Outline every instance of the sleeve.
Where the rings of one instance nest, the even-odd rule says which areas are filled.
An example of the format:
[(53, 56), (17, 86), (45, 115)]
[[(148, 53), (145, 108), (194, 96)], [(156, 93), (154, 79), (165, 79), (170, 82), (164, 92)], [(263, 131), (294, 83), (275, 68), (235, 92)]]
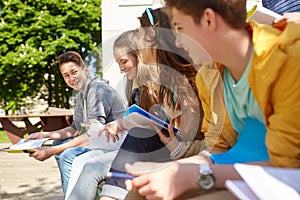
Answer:
[(299, 55), (297, 59), (286, 61), (282, 60), (277, 62), (283, 62), (286, 64), (280, 70), (280, 75), (278, 71), (277, 77), (273, 77), (274, 82), (263, 94), (270, 94), (270, 101), (265, 101), (266, 108), (264, 110), (267, 117), (267, 127), (266, 144), (268, 148), (271, 163), (276, 166), (281, 167), (285, 167), (300, 168), (300, 125), (299, 121), (300, 117), (300, 85), (299, 76), (300, 72), (299, 61)]
[(217, 67), (207, 66), (203, 66), (197, 75), (196, 80), (196, 84), (198, 89), (199, 97), (201, 101), (203, 109), (204, 115), (202, 126), (202, 131), (205, 136), (205, 144), (208, 149), (212, 149), (220, 151), (226, 151), (232, 147), (235, 143), (237, 139), (237, 134), (232, 127), (227, 114), (226, 108), (224, 103), (222, 82), (220, 72)]
[(110, 110), (111, 106), (108, 100), (112, 98), (111, 96), (111, 92), (105, 88), (105, 84), (103, 83), (98, 83), (93, 85), (92, 85), (87, 95), (87, 110), (88, 120), (92, 119), (96, 119), (102, 123), (103, 124), (105, 124)]
[(89, 91), (87, 100), (88, 118), (89, 119), (96, 119), (102, 123), (104, 124), (119, 118), (122, 117), (126, 107), (125, 104), (121, 98), (117, 93), (115, 90), (105, 83), (100, 82), (92, 86)]
[(82, 97), (79, 92), (76, 97), (76, 104), (74, 110), (73, 121), (71, 125), (71, 127), (75, 129), (76, 130), (80, 130), (81, 126), (80, 125), (81, 122), (83, 122), (83, 110)]

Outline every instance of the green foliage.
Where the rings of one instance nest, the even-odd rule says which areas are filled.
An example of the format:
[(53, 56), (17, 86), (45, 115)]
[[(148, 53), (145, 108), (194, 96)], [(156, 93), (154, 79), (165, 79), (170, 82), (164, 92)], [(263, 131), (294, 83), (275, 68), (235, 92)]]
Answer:
[(10, 142), (9, 138), (8, 137), (4, 131), (5, 130), (0, 130), (0, 143), (3, 143)]
[[(79, 52), (84, 59), (91, 51), (99, 51), (96, 47), (101, 41), (101, 0), (15, 0), (4, 0), (0, 2), (0, 78), (1, 82), (0, 99), (0, 107), (15, 110), (26, 104), (26, 97), (36, 97), (47, 100), (49, 106), (65, 107), (69, 107), (68, 99), (72, 94), (72, 90), (67, 88), (59, 72), (57, 61), (57, 56), (68, 50), (74, 50)], [(96, 66), (98, 71), (100, 62), (97, 58)]]

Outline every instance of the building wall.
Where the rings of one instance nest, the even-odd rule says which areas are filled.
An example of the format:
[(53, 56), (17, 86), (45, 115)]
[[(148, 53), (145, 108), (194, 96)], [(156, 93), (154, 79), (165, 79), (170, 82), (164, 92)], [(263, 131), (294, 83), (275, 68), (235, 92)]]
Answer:
[[(113, 48), (113, 43), (117, 36), (123, 32), (128, 30), (137, 28), (139, 24), (137, 17), (141, 15), (147, 7), (155, 8), (160, 7), (164, 4), (162, 0), (102, 0), (102, 44), (103, 74), (103, 78), (109, 80), (111, 86), (115, 88), (121, 95), (125, 100), (125, 74), (121, 74), (119, 70), (118, 66), (113, 57), (112, 46)], [(247, 0), (247, 9), (251, 8), (256, 4), (261, 4), (260, 0)]]

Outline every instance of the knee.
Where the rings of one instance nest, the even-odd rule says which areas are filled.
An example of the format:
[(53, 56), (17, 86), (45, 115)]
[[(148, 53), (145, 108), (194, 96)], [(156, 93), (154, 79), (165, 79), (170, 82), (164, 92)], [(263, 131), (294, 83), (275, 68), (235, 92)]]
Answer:
[(74, 158), (74, 156), (71, 149), (66, 149), (68, 150), (63, 151), (60, 156), (60, 164), (71, 163), (73, 162)]

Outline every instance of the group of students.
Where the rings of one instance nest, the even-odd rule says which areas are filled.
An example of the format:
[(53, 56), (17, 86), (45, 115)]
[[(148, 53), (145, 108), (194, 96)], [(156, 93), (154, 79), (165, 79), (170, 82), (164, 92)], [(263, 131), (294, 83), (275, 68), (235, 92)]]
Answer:
[[(246, 23), (246, 0), (221, 1), (203, 0), (165, 0), (165, 7), (153, 10), (148, 8), (139, 18), (140, 26), (137, 30), (126, 31), (117, 38), (114, 45), (114, 55), (121, 71), (126, 72), (127, 79), (126, 94), (129, 104), (136, 104), (153, 114), (170, 123), (167, 131), (151, 124), (152, 129), (138, 127), (125, 131), (122, 122), (122, 116), (127, 108), (115, 90), (104, 81), (93, 77), (88, 77), (87, 69), (79, 55), (74, 52), (67, 52), (58, 58), (61, 72), (67, 84), (79, 92), (74, 113), (74, 120), (71, 126), (58, 131), (31, 134), (28, 139), (47, 137), (58, 140), (71, 139), (51, 147), (43, 147), (29, 155), (39, 160), (44, 160), (55, 154), (61, 172), (63, 189), (66, 199), (95, 199), (98, 183), (106, 179), (101, 191), (100, 199), (182, 199), (197, 198), (202, 195), (221, 195), (227, 199), (233, 198), (224, 188), (225, 179), (241, 179), (231, 163), (219, 163), (215, 159), (234, 147), (238, 143), (240, 134), (252, 134), (244, 131), (244, 127), (249, 126), (249, 118), (257, 121), (251, 125), (262, 124), (267, 131), (258, 133), (264, 135), (264, 141), (258, 141), (250, 136), (250, 143), (262, 143), (267, 150), (265, 159), (248, 158), (244, 155), (246, 163), (267, 166), (293, 168), (300, 168), (300, 129), (299, 120), (300, 106), (299, 102), (300, 96), (298, 75), (300, 71), (298, 62), (300, 58), (300, 38), (299, 13), (289, 13), (276, 21), (286, 20), (285, 24), (277, 28), (255, 22)], [(105, 130), (107, 139), (118, 140), (121, 134), (127, 134), (120, 150), (111, 151), (100, 149), (92, 149), (86, 146), (89, 138), (87, 133), (81, 134), (82, 122), (87, 122), (91, 119), (99, 120), (91, 122), (106, 124), (98, 131), (102, 134)], [(128, 172), (136, 177), (132, 179), (105, 178), (108, 171), (113, 172)], [(174, 133), (172, 126), (179, 128), (181, 133)]]

